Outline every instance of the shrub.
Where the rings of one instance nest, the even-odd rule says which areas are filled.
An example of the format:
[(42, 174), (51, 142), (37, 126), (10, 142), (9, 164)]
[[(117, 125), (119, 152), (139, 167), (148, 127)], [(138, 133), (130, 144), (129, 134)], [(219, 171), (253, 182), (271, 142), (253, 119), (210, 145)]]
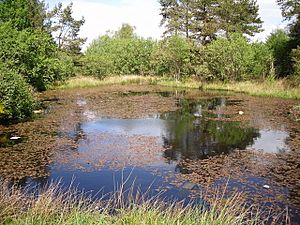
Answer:
[(50, 83), (56, 80), (60, 80), (67, 76), (68, 72), (64, 70), (65, 63), (58, 58), (58, 53), (57, 48), (50, 34), (42, 30), (37, 30), (27, 29), (19, 31), (11, 27), (9, 23), (4, 23), (0, 25), (0, 38), (1, 42), (0, 49), (0, 57), (8, 67), (16, 71), (25, 78), (26, 82), (30, 84), (39, 91), (46, 90)]
[(248, 43), (247, 39), (241, 34), (237, 33), (232, 33), (228, 39), (224, 38), (220, 38), (214, 41), (206, 47), (205, 56), (205, 62), (207, 67), (211, 74), (211, 78), (223, 81), (233, 80), (238, 81), (250, 79), (260, 78), (264, 78), (270, 75), (272, 71), (273, 58), (270, 51), (264, 44), (260, 43), (256, 43), (252, 44)]
[(289, 53), (290, 55), (290, 49), (289, 45), (290, 39), (288, 35), (284, 30), (278, 29), (271, 33), (271, 34), (267, 39), (266, 44), (268, 48), (272, 51), (272, 54), (274, 58), (274, 62), (275, 72), (277, 77), (282, 77), (286, 76), (291, 72), (290, 63), (290, 58)]
[(91, 44), (87, 50), (84, 59), (84, 63), (85, 67), (83, 73), (89, 75), (94, 75), (101, 78), (105, 77), (106, 75), (113, 74), (123, 75), (126, 74), (141, 74), (141, 75), (149, 73), (150, 69), (150, 56), (153, 48), (154, 42), (150, 39), (145, 39), (138, 37), (132, 33), (134, 28), (127, 24), (125, 28), (123, 24), (123, 27), (112, 36), (108, 35), (108, 34), (100, 37)]
[(2, 63), (0, 65), (0, 120), (20, 120), (30, 116), (32, 113), (34, 102), (30, 89), (23, 77), (16, 72), (9, 69)]
[(218, 79), (223, 81), (230, 80), (242, 80), (247, 77), (248, 67), (247, 63), (252, 56), (251, 47), (248, 43), (246, 39), (240, 34), (231, 34), (229, 39), (224, 38), (220, 38), (214, 41), (209, 45), (207, 46), (206, 53), (206, 60), (208, 68), (212, 75), (214, 79)]
[(292, 75), (291, 75), (289, 79), (292, 85), (295, 86), (300, 86), (300, 45), (297, 49), (293, 49), (291, 54), (293, 65), (293, 71), (294, 71)]
[(192, 43), (188, 40), (182, 37), (176, 35), (167, 38), (159, 42), (156, 46), (151, 56), (151, 63), (155, 74), (160, 75), (166, 75), (164, 74), (170, 75), (172, 74), (176, 80), (181, 78), (186, 75), (190, 75), (192, 68), (192, 55), (193, 47)]
[(266, 44), (262, 43), (254, 43), (252, 44), (251, 45), (252, 55), (249, 59), (249, 69), (248, 74), (252, 76), (249, 78), (262, 79), (271, 78), (271, 79), (275, 78), (274, 63), (274, 58), (271, 51)]

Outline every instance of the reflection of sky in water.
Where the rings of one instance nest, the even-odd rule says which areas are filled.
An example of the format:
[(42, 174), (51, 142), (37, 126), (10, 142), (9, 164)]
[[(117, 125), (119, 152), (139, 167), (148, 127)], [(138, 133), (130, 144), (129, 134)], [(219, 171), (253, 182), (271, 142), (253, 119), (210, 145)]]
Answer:
[(94, 122), (90, 122), (83, 124), (82, 128), (84, 132), (90, 133), (103, 132), (107, 132), (120, 134), (133, 135), (155, 136), (163, 136), (166, 132), (166, 121), (159, 119), (104, 119)]
[(277, 153), (284, 152), (290, 150), (290, 149), (285, 143), (286, 140), (289, 136), (287, 132), (283, 131), (263, 129), (259, 131), (260, 135), (260, 137), (256, 138), (253, 145), (247, 147), (253, 148), (258, 150), (262, 150), (268, 153)]

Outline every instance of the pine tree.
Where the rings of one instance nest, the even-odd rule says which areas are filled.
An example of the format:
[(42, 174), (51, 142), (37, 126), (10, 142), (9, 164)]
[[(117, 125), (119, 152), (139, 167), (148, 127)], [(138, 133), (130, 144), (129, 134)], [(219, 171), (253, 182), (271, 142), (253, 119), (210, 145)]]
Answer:
[(58, 45), (58, 48), (68, 53), (75, 54), (80, 54), (82, 44), (87, 40), (79, 37), (79, 32), (81, 27), (85, 22), (84, 18), (79, 20), (75, 20), (72, 15), (74, 10), (72, 10), (73, 4), (69, 4), (66, 8), (63, 8), (62, 3), (59, 3), (52, 11), (48, 13), (49, 22), (50, 26), (49, 31), (53, 34), (56, 41)]
[(165, 34), (176, 35), (182, 34), (187, 38), (193, 39), (198, 41), (202, 44), (206, 44), (216, 38), (217, 34), (224, 32), (229, 37), (229, 33), (238, 32), (252, 36), (256, 33), (261, 31), (261, 26), (262, 22), (258, 15), (258, 6), (256, 0), (160, 0), (161, 8), (161, 14), (163, 18), (160, 24), (165, 25), (166, 29)]
[(293, 45), (292, 47), (300, 46), (300, 1), (298, 0), (277, 0), (277, 2), (280, 6), (282, 10), (282, 14), (285, 19), (291, 22), (289, 25), (290, 35), (293, 40)]
[(216, 38), (216, 32), (218, 31), (219, 25), (217, 21), (217, 19), (215, 15), (214, 8), (216, 5), (216, 0), (206, 0), (196, 1), (194, 0), (191, 5), (192, 16), (192, 20), (190, 28), (191, 30), (191, 35), (192, 39), (199, 41), (204, 45)]
[(236, 33), (234, 32), (246, 34), (250, 36), (254, 36), (254, 34), (262, 31), (261, 26), (262, 28), (262, 22), (259, 16), (259, 7), (256, 0), (218, 0), (218, 7), (215, 7), (215, 11), (220, 25), (219, 29), (225, 33), (227, 37), (231, 33)]
[(161, 26), (165, 25), (165, 30), (164, 35), (170, 34), (171, 35), (178, 35), (180, 32), (180, 18), (179, 5), (177, 0), (160, 0), (161, 10), (160, 16), (161, 15), (162, 15)]

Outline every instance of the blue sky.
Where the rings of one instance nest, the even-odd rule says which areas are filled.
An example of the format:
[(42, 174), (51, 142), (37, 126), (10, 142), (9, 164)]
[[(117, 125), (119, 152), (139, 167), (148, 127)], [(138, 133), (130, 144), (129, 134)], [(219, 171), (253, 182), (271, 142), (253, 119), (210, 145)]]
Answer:
[[(161, 37), (163, 30), (159, 25), (161, 19), (159, 10), (160, 6), (157, 0), (59, 0), (47, 0), (44, 2), (48, 3), (50, 8), (59, 2), (66, 4), (73, 2), (74, 6), (73, 5), (74, 16), (78, 18), (84, 16), (86, 22), (81, 31), (81, 36), (88, 37), (87, 44), (100, 35), (104, 35), (107, 30), (116, 30), (120, 27), (122, 23), (128, 23), (136, 27), (137, 34), (144, 37), (151, 37), (157, 39)], [(263, 27), (265, 31), (255, 36), (254, 40), (262, 41), (269, 35), (271, 31), (277, 28), (284, 28), (286, 24), (282, 19), (280, 10), (275, 0), (257, 0), (260, 7), (260, 16), (264, 22)]]

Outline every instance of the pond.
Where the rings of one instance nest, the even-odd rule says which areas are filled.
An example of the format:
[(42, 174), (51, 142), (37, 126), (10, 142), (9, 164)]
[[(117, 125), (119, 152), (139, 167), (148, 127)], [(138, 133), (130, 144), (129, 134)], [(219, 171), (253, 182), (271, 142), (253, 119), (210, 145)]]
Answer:
[[(46, 93), (42, 98), (45, 103), (49, 99), (57, 99), (49, 102), (45, 115), (33, 121), (5, 127), (0, 135), (0, 173), (2, 178), (14, 180), (23, 185), (43, 185), (51, 181), (60, 181), (62, 186), (67, 186), (71, 183), (78, 188), (99, 197), (113, 191), (122, 181), (126, 180), (125, 188), (133, 187), (150, 196), (159, 194), (162, 198), (172, 200), (201, 201), (201, 193), (204, 188), (226, 187), (226, 193), (241, 191), (247, 193), (247, 201), (252, 204), (263, 203), (265, 207), (274, 209), (276, 213), (289, 207), (292, 220), (299, 224), (299, 177), (289, 177), (290, 180), (285, 183), (286, 177), (281, 171), (287, 168), (284, 162), (298, 157), (291, 139), (299, 125), (290, 125), (286, 116), (272, 114), (270, 107), (276, 107), (277, 102), (265, 104), (263, 100), (242, 95), (236, 96), (229, 93), (206, 93), (198, 91), (189, 92), (182, 90), (157, 90), (150, 87), (141, 88), (135, 86)], [(10, 138), (17, 135), (22, 136), (22, 141), (13, 142)], [(297, 168), (289, 168), (291, 173), (298, 172)], [(297, 102), (284, 102), (286, 107)]]

